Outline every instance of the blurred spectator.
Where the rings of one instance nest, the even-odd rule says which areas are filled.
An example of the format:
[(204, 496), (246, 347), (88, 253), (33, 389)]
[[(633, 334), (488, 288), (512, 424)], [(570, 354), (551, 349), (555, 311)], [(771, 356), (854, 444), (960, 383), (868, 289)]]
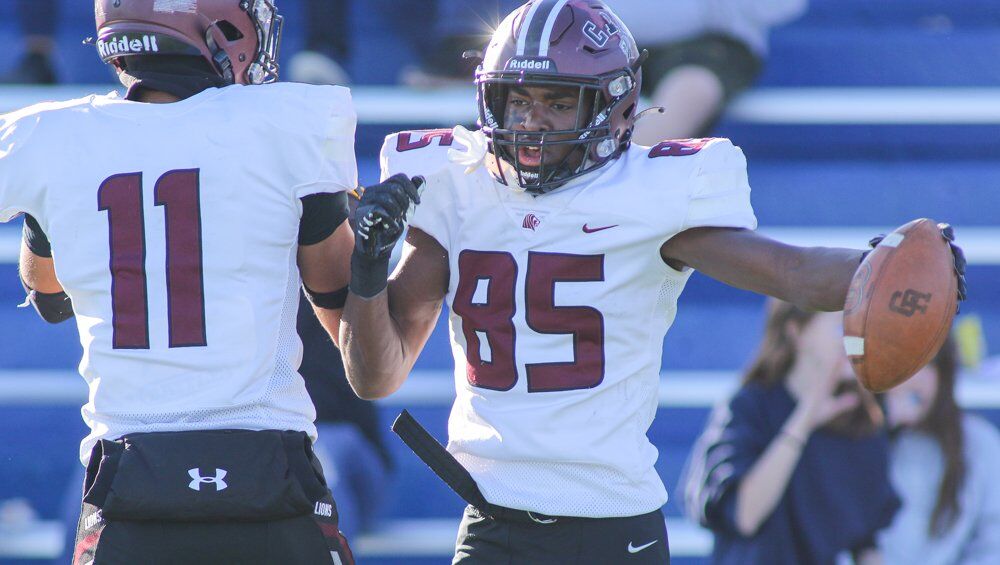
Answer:
[(421, 87), (434, 87), (471, 84), (478, 61), (462, 59), (462, 54), (469, 50), (481, 51), (485, 48), (494, 30), (504, 16), (523, 4), (525, 0), (464, 0), (460, 2), (436, 2), (436, 15), (433, 34), (434, 40), (427, 48), (419, 68), (409, 69), (403, 73), (402, 82), (410, 86)]
[(392, 463), (384, 442), (376, 405), (358, 398), (348, 384), (339, 352), (316, 318), (309, 303), (303, 298), (300, 302), (297, 330), (303, 343), (303, 360), (299, 369), (317, 411), (316, 425), (318, 432), (315, 451), (323, 466), (328, 485), (332, 490), (340, 516), (340, 529), (348, 539), (357, 539), (357, 534), (369, 531), (375, 526), (387, 487)]
[(990, 423), (975, 415), (963, 413), (955, 401), (956, 351), (950, 340), (931, 364), (887, 394), (888, 421), (894, 430), (892, 442), (890, 472), (892, 483), (902, 500), (902, 506), (891, 526), (879, 536), (879, 544), (886, 562), (891, 565), (917, 563), (927, 565), (1000, 563), (1000, 455), (1000, 434)]
[(799, 17), (807, 9), (807, 0), (673, 0), (669, 2), (651, 2), (647, 0), (614, 0), (615, 10), (632, 32), (640, 46), (649, 50), (650, 57), (644, 66), (644, 94), (651, 97), (652, 106), (664, 108), (664, 113), (648, 113), (638, 124), (634, 138), (638, 144), (653, 145), (664, 139), (707, 137), (730, 100), (753, 84), (761, 72), (767, 54), (769, 29)]
[(291, 81), (315, 84), (347, 85), (351, 81), (344, 67), (350, 56), (351, 34), (349, 0), (305, 0), (306, 34), (305, 49), (294, 55), (289, 62), (288, 76)]
[(842, 552), (851, 551), (857, 563), (879, 563), (874, 534), (889, 524), (899, 504), (888, 478), (888, 440), (881, 411), (874, 398), (857, 384), (842, 346), (841, 314), (837, 313), (810, 313), (779, 301), (770, 301), (764, 340), (741, 386), (726, 406), (719, 406), (694, 448), (686, 473), (685, 502), (690, 515), (715, 533), (712, 563), (737, 565), (832, 564)]
[(52, 61), (55, 27), (58, 20), (58, 3), (54, 0), (17, 0), (17, 12), (21, 31), (23, 38), (24, 52), (16, 67), (1, 79), (0, 82), (12, 84), (55, 84), (57, 79)]

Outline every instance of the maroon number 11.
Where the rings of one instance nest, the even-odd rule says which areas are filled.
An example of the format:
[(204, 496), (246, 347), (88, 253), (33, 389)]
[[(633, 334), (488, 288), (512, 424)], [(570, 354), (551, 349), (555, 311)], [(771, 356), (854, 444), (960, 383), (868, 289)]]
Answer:
[[(154, 190), (154, 204), (164, 207), (166, 231), (166, 264), (169, 348), (207, 346), (206, 334), (201, 229), (199, 169), (168, 171), (157, 180)], [(145, 224), (143, 212), (142, 173), (129, 173), (108, 177), (98, 189), (98, 210), (108, 212), (112, 306), (113, 349), (149, 349), (149, 317), (145, 261), (146, 257)]]

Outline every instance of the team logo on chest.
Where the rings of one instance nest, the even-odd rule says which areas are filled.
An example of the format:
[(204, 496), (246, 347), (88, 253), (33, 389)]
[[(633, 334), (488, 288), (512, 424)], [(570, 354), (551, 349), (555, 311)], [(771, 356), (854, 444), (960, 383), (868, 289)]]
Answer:
[(540, 218), (536, 214), (532, 213), (527, 213), (524, 217), (522, 224), (522, 228), (527, 230), (534, 231), (540, 226), (541, 222)]

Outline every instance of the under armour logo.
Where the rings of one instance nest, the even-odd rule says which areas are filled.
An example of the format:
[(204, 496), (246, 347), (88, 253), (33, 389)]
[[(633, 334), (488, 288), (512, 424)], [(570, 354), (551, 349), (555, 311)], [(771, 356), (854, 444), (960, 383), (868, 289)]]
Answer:
[(216, 476), (212, 477), (207, 477), (201, 476), (200, 469), (195, 468), (187, 471), (193, 480), (189, 483), (189, 488), (196, 491), (200, 491), (202, 483), (207, 483), (214, 484), (217, 492), (226, 489), (228, 486), (224, 479), (228, 473), (225, 469), (215, 469)]
[(925, 315), (927, 308), (927, 304), (932, 298), (932, 293), (922, 293), (912, 289), (907, 289), (905, 292), (901, 291), (894, 292), (891, 298), (889, 309), (906, 317), (911, 317), (918, 312)]

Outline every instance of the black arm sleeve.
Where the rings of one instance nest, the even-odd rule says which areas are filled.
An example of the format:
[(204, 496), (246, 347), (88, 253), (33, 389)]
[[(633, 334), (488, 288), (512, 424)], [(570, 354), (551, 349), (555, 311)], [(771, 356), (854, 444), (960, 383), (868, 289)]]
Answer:
[(48, 258), (52, 257), (50, 242), (35, 218), (25, 213), (23, 228), (23, 239), (29, 249), (37, 256)]
[(298, 243), (302, 245), (313, 245), (321, 242), (330, 236), (349, 216), (348, 205), (348, 197), (346, 191), (335, 194), (321, 193), (308, 196), (302, 198), (303, 211), (300, 223)]
[(23, 307), (30, 303), (36, 310), (42, 319), (51, 324), (57, 324), (65, 321), (75, 316), (71, 298), (63, 291), (58, 293), (52, 294), (41, 293), (32, 289), (22, 278), (21, 283), (27, 295), (26, 303), (21, 306)]

